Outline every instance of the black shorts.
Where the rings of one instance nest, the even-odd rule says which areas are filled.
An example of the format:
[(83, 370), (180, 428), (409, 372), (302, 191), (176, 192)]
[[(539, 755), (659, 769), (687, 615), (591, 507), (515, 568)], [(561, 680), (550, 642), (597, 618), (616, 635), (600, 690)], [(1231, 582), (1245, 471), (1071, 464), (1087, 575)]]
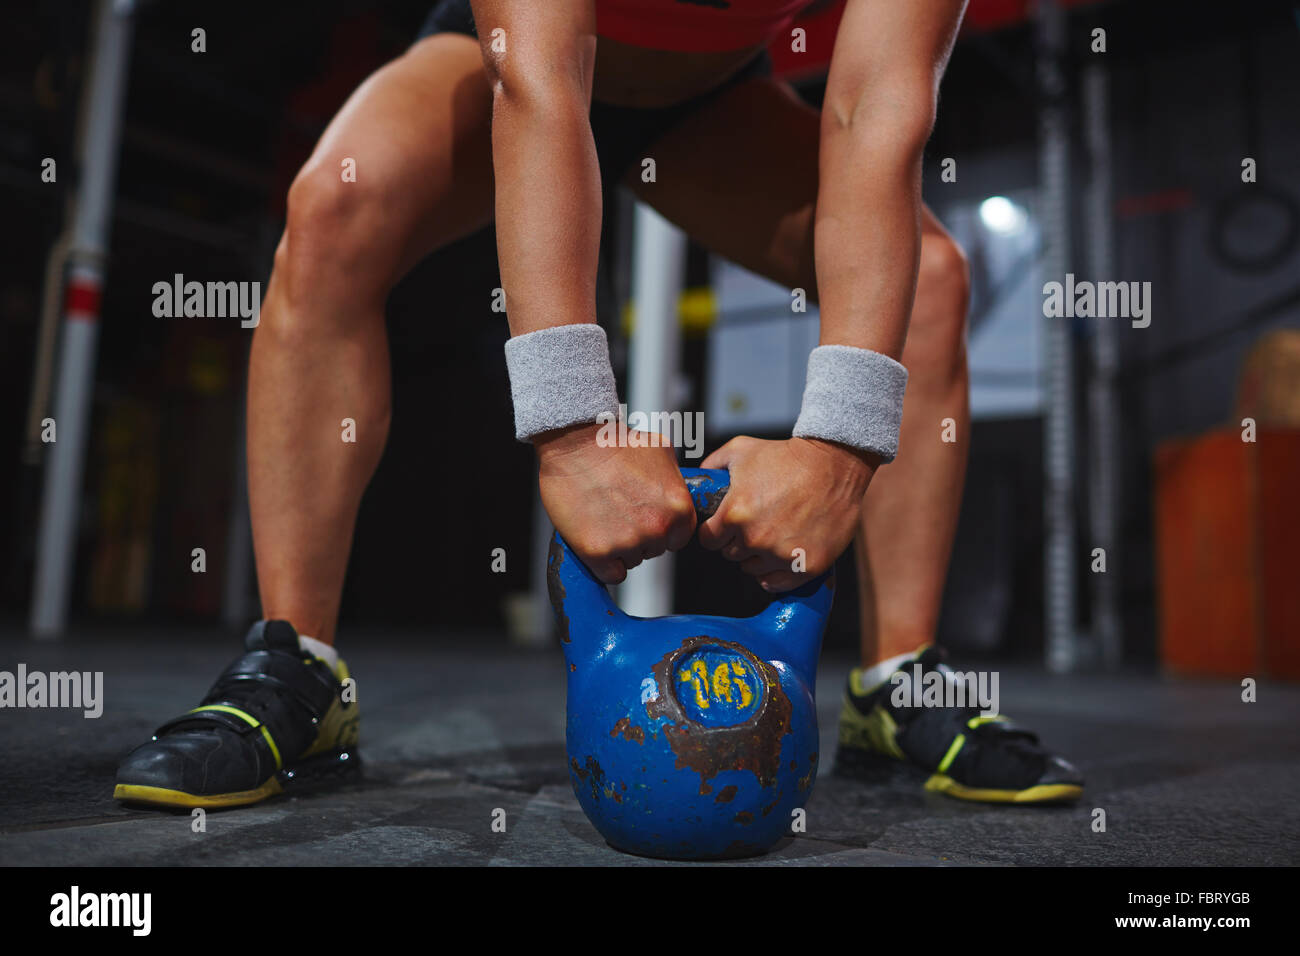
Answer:
[[(771, 75), (771, 62), (766, 51), (761, 51), (718, 87), (670, 107), (643, 109), (613, 106), (593, 101), (590, 120), (604, 188), (619, 182), (628, 169), (645, 157), (650, 147), (662, 136), (687, 117), (729, 88), (750, 78)], [(419, 32), (419, 39), (439, 33), (457, 33), (477, 37), (469, 0), (437, 0)]]

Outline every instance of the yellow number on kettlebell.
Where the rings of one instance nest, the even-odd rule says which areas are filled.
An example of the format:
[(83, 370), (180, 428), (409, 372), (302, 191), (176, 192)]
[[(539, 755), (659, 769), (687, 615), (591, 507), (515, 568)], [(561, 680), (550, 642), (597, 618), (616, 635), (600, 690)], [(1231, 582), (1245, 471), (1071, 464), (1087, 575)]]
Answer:
[(739, 662), (730, 662), (730, 673), (727, 662), (718, 662), (711, 676), (703, 660), (695, 659), (689, 667), (679, 672), (678, 679), (692, 684), (695, 693), (696, 705), (702, 709), (707, 709), (710, 705), (710, 700), (723, 700), (733, 703), (733, 688), (739, 693), (741, 706), (748, 707), (753, 699), (753, 693), (747, 682), (740, 678), (747, 672)]
[(694, 687), (697, 706), (703, 709), (709, 707), (709, 702), (705, 695), (705, 691), (709, 686), (709, 680), (706, 665), (698, 659), (691, 662), (690, 667), (679, 672), (678, 679), (682, 681), (689, 681)]
[[(741, 696), (741, 706), (747, 708), (750, 704), (753, 698), (753, 693), (750, 687), (744, 680), (732, 679), (731, 683), (735, 685), (739, 689)], [(731, 665), (734, 674), (740, 676), (745, 674), (746, 670), (739, 662), (733, 661)]]
[(731, 683), (726, 662), (720, 662), (715, 666), (712, 677), (712, 696), (716, 699), (724, 699), (729, 702), (732, 700)]

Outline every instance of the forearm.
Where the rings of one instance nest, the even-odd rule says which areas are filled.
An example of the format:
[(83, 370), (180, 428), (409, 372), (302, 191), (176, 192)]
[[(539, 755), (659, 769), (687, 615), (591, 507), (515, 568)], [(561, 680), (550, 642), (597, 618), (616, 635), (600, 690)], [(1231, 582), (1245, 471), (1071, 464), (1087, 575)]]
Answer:
[(901, 355), (914, 296), (920, 244), (920, 150), (909, 148), (899, 149), (887, 139), (870, 140), (851, 127), (840, 127), (833, 119), (822, 137), (820, 186), (815, 221), (815, 257), (821, 321), (820, 344), (852, 346), (876, 351), (897, 359)]
[[(585, 104), (569, 90), (551, 90), (539, 100), (498, 90), (494, 105), (493, 132), (498, 258), (512, 339), (506, 349), (515, 406), (517, 437), (530, 438), (540, 453), (584, 446), (596, 416), (617, 401), (603, 334), (595, 323), (595, 292), (601, 217), (599, 173)], [(584, 326), (563, 332), (560, 326)]]
[(599, 174), (586, 103), (580, 89), (561, 86), (540, 91), (516, 92), (499, 86), (494, 97), (493, 137), (498, 255), (511, 332), (516, 336), (557, 325), (595, 321), (595, 290), (601, 220), (601, 200)]
[(939, 83), (959, 25), (966, 0), (929, 0), (923, 3), (882, 3), (875, 0), (850, 0), (839, 28), (822, 111), (819, 186), (815, 228), (815, 257), (821, 315), (821, 345), (853, 345), (898, 359), (901, 354), (913, 303), (920, 249), (921, 158), (934, 123)]
[(810, 356), (802, 409), (793, 433), (796, 437), (826, 440), (853, 451), (869, 464), (892, 460), (896, 452), (907, 373), (900, 363), (914, 296), (920, 245), (920, 162), (922, 145), (929, 130), (928, 110), (907, 109), (904, 87), (890, 95), (884, 85), (876, 85), (877, 99), (830, 100), (823, 113), (819, 193), (815, 226), (815, 249), (821, 322), (819, 347)]
[(601, 224), (601, 182), (589, 117), (596, 39), (592, 0), (553, 0), (543, 5), (527, 0), (472, 0), (486, 70), (493, 89), (492, 137), (499, 264), (512, 336), (561, 325), (594, 322), (595, 285)]

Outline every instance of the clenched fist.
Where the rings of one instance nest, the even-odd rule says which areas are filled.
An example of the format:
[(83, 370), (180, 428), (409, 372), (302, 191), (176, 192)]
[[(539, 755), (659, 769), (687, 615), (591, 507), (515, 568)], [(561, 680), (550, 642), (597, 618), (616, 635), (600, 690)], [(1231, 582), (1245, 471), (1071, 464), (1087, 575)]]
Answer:
[(595, 439), (602, 426), (591, 424), (550, 432), (533, 439), (539, 455), (541, 500), (559, 534), (598, 578), (609, 585), (624, 581), (627, 571), (646, 559), (683, 548), (690, 540), (696, 525), (694, 506), (670, 447), (602, 447)]
[(731, 486), (716, 513), (699, 528), (700, 544), (740, 564), (743, 571), (758, 578), (761, 586), (772, 593), (790, 590), (830, 568), (858, 531), (863, 498), (879, 458), (847, 447), (815, 439), (793, 438), (783, 441), (767, 441), (741, 436), (730, 441), (703, 461), (704, 468), (728, 468)]

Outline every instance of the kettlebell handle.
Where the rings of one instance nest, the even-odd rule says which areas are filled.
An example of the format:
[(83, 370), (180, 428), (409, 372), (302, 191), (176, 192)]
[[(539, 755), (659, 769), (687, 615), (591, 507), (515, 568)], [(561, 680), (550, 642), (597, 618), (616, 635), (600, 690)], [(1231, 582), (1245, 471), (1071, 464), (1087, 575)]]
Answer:
[[(764, 610), (747, 620), (751, 625), (750, 649), (767, 660), (786, 659), (805, 676), (815, 674), (823, 630), (831, 608), (834, 586), (833, 569), (793, 590), (777, 595)], [(701, 522), (713, 516), (729, 489), (730, 481), (729, 472), (723, 469), (680, 468)]]
[(679, 468), (692, 498), (699, 522), (711, 517), (716, 511), (729, 489), (729, 472), (724, 469)]
[[(627, 617), (614, 601), (606, 587), (575, 554), (556, 529), (553, 533), (547, 561), (548, 588), (552, 604), (566, 641), (569, 615), (565, 609), (567, 605), (597, 607), (608, 616), (620, 619)], [(729, 473), (722, 469), (680, 468), (681, 473), (691, 495), (699, 521), (705, 520), (715, 513), (729, 487)]]
[[(751, 628), (750, 649), (766, 660), (787, 660), (805, 675), (814, 675), (823, 631), (833, 600), (834, 578), (832, 570), (794, 590), (777, 595), (761, 613), (745, 619)], [(567, 653), (570, 635), (586, 634), (589, 640), (632, 619), (618, 608), (606, 588), (555, 531), (552, 540), (547, 567), (548, 588)], [(684, 468), (680, 469), (701, 521), (715, 514), (730, 485), (728, 470)]]

